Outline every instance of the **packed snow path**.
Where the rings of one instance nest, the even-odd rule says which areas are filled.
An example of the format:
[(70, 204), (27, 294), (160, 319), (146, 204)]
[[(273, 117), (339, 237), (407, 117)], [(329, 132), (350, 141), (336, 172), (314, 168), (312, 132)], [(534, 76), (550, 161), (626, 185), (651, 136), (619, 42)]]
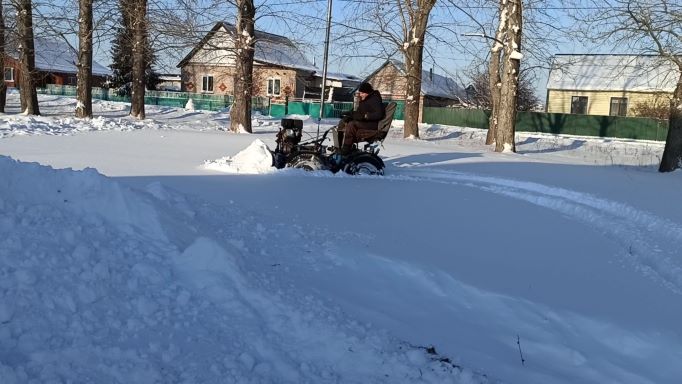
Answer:
[(435, 182), (464, 185), (482, 190), (515, 198), (556, 211), (595, 228), (607, 237), (611, 237), (621, 245), (623, 259), (634, 268), (676, 293), (682, 295), (682, 269), (679, 257), (679, 250), (676, 245), (682, 244), (682, 226), (670, 221), (636, 209), (625, 204), (570, 190), (529, 182), (454, 172), (426, 170), (420, 171), (404, 171), (396, 170), (394, 178), (411, 180), (415, 182)]

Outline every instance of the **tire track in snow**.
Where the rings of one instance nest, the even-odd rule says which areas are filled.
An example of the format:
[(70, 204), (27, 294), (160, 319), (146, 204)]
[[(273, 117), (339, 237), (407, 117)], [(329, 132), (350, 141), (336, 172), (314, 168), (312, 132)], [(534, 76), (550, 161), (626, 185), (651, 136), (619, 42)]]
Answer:
[(385, 176), (389, 179), (425, 182), (432, 182), (467, 186), (529, 202), (536, 205), (553, 210), (598, 229), (606, 236), (621, 244), (624, 249), (622, 257), (639, 272), (678, 294), (682, 294), (682, 263), (675, 252), (677, 244), (682, 244), (682, 227), (678, 224), (622, 203), (598, 197), (587, 193), (531, 182), (450, 171), (418, 170), (401, 170), (394, 176)]

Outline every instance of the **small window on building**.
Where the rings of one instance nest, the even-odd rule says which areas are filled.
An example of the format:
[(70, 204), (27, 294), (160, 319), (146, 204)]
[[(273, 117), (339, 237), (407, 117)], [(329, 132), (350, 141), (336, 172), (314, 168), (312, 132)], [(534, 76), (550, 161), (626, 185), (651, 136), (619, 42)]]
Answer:
[(14, 68), (10, 67), (5, 67), (4, 70), (4, 80), (7, 81), (14, 81)]
[(571, 102), (571, 114), (587, 114), (588, 98), (589, 97), (583, 96), (573, 96)]
[(278, 78), (270, 78), (266, 81), (268, 81), (267, 88), (267, 95), (270, 96), (280, 96), (281, 94), (281, 80)]
[(214, 90), (213, 83), (214, 85), (214, 80), (213, 76), (209, 75), (207, 75), (202, 77), (202, 92), (213, 92)]
[(618, 98), (614, 97), (611, 98), (609, 115), (614, 116), (627, 116), (627, 98)]

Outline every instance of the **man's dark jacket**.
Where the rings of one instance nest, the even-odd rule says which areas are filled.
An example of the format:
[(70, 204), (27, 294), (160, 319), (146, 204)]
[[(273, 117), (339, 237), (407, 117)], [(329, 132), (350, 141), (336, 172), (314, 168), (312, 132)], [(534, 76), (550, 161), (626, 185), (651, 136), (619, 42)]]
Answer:
[(356, 127), (360, 129), (373, 130), (378, 130), (378, 122), (384, 118), (385, 114), (385, 107), (380, 93), (376, 90), (373, 90), (364, 100), (360, 100), (357, 110), (353, 112), (353, 122)]

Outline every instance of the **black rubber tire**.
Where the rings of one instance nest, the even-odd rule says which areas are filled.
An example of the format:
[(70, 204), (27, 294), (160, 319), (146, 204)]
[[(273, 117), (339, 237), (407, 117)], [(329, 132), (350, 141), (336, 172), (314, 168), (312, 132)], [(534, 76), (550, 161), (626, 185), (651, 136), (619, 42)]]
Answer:
[(298, 155), (288, 162), (287, 167), (301, 169), (308, 171), (317, 171), (326, 169), (323, 163), (317, 155), (313, 154), (302, 154)]
[(384, 175), (384, 165), (382, 161), (374, 156), (370, 155), (362, 155), (354, 159), (351, 159), (349, 163), (345, 168), (345, 172), (354, 175)]

